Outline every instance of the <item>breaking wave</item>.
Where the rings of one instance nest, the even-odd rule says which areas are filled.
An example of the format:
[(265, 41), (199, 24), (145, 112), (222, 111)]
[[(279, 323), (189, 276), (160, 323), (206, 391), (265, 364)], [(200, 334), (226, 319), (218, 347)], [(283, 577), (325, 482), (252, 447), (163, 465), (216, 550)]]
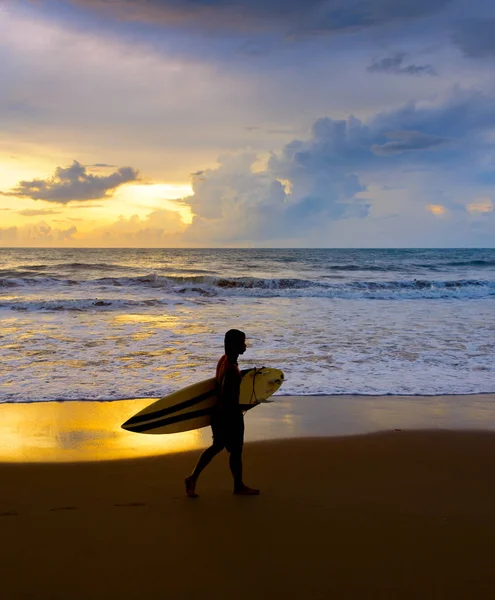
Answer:
[(138, 278), (108, 278), (79, 284), (82, 291), (86, 290), (89, 294), (81, 299), (62, 298), (57, 299), (47, 295), (50, 299), (29, 299), (23, 297), (0, 300), (0, 309), (35, 311), (116, 309), (124, 307), (142, 307), (163, 304), (174, 304), (190, 299), (204, 298), (213, 301), (230, 297), (287, 298), (312, 298), (368, 300), (463, 299), (475, 299), (495, 297), (495, 281), (469, 280), (440, 281), (436, 280), (362, 281), (339, 283), (313, 281), (304, 279), (275, 278), (269, 279), (244, 277), (240, 278), (218, 278), (207, 276), (181, 277), (162, 277), (155, 274)]

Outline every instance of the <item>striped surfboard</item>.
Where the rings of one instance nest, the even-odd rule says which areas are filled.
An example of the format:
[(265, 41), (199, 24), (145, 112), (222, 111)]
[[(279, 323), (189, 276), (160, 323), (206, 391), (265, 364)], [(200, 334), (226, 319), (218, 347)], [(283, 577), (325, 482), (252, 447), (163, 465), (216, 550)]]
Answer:
[[(201, 428), (209, 425), (211, 412), (217, 401), (215, 377), (191, 385), (159, 399), (133, 416), (122, 425), (123, 429), (136, 433), (159, 434), (178, 433)], [(260, 369), (249, 369), (243, 372), (240, 393), (240, 404), (247, 410), (265, 401), (280, 388), (284, 380), (283, 371), (264, 367)]]

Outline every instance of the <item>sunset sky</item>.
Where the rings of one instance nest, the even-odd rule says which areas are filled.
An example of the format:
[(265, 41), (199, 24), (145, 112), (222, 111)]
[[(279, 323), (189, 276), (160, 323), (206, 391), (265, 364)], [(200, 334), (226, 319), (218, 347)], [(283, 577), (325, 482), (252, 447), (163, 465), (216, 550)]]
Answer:
[(127, 247), (259, 246), (264, 247), (405, 247), (495, 246), (495, 2), (489, 0), (83, 0), (1, 0), (0, 11), (0, 246)]

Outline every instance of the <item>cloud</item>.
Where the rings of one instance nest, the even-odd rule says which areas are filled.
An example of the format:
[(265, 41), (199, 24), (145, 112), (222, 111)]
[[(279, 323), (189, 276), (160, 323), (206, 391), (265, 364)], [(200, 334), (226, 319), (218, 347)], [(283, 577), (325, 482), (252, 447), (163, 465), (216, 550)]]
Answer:
[(403, 60), (407, 57), (406, 53), (398, 52), (392, 56), (383, 58), (379, 60), (374, 60), (371, 65), (367, 67), (368, 71), (373, 73), (377, 72), (394, 74), (417, 75), (427, 75), (434, 76), (439, 75), (431, 65), (417, 65), (413, 64), (405, 65)]
[(472, 19), (465, 21), (461, 27), (453, 34), (453, 41), (462, 51), (465, 55), (471, 58), (480, 58), (495, 57), (495, 18), (486, 18), (482, 19)]
[(126, 20), (162, 23), (168, 26), (198, 27), (205, 30), (217, 29), (237, 30), (241, 31), (279, 29), (292, 33), (332, 32), (367, 28), (389, 23), (394, 21), (414, 19), (438, 12), (448, 5), (451, 0), (404, 0), (400, 2), (391, 0), (198, 0), (125, 0), (110, 3), (106, 0), (73, 0), (77, 4), (91, 7)]
[(404, 152), (430, 149), (445, 145), (451, 141), (450, 139), (442, 136), (425, 134), (417, 131), (399, 131), (385, 134), (386, 137), (394, 139), (396, 141), (387, 142), (381, 145), (375, 144), (371, 146), (372, 152), (378, 156), (384, 156), (403, 153)]
[(52, 210), (48, 209), (24, 209), (26, 210), (17, 211), (17, 213), (23, 216), (28, 216), (28, 217), (45, 215), (60, 214), (61, 211)]
[(493, 201), (489, 198), (482, 198), (470, 203), (468, 203), (466, 207), (469, 213), (478, 213), (483, 214), (492, 213), (494, 210), (494, 205)]
[(65, 229), (60, 229), (54, 228), (45, 222), (41, 221), (35, 224), (32, 224), (21, 227), (0, 228), (0, 241), (5, 245), (9, 244), (25, 246), (35, 246), (39, 245), (54, 246), (64, 244), (72, 244), (74, 241), (73, 237), (77, 232), (77, 228), (73, 226)]
[[(17, 150), (12, 141), (27, 140), (41, 152), (48, 152), (48, 159), (59, 160), (59, 156), (74, 157), (74, 138), (84, 164), (96, 163), (99, 158), (120, 165), (140, 165), (150, 177), (182, 181), (197, 166), (212, 166), (218, 153), (248, 146), (260, 151), (286, 142), (306, 129), (313, 116), (331, 113), (341, 117), (349, 111), (364, 115), (409, 99), (429, 97), (446, 87), (447, 69), (442, 77), (403, 78), (384, 77), (377, 87), (374, 75), (365, 71), (370, 59), (370, 46), (379, 41), (368, 30), (349, 35), (314, 36), (303, 43), (293, 44), (288, 33), (282, 41), (257, 30), (246, 35), (250, 39), (272, 40), (275, 49), (270, 56), (255, 62), (235, 57), (235, 48), (246, 39), (240, 33), (233, 36), (191, 35), (174, 28), (164, 32), (148, 26), (82, 14), (82, 10), (67, 10), (55, 16), (38, 2), (30, 11), (13, 10), (0, 18), (0, 63), (7, 65), (2, 81), (5, 93), (0, 95), (0, 121), (11, 150)], [(401, 38), (400, 45), (416, 56), (425, 41), (412, 42)], [(386, 30), (392, 35), (399, 28), (402, 36), (409, 25), (401, 21)], [(118, 11), (120, 2), (105, 2), (109, 11)], [(261, 126), (247, 134), (245, 125)], [(22, 108), (14, 114), (10, 111), (22, 102)], [(289, 31), (288, 20), (279, 22)], [(260, 16), (264, 9), (262, 5), (256, 9)]]
[[(351, 165), (343, 165), (337, 156), (332, 165), (318, 136), (323, 128), (320, 122), (313, 127), (312, 136), (305, 142), (294, 142), (286, 146), (280, 156), (273, 155), (264, 171), (253, 172), (253, 166), (257, 160), (256, 154), (246, 152), (220, 157), (220, 167), (203, 171), (201, 176), (193, 179), (194, 196), (185, 199), (195, 216), (191, 226), (185, 233), (185, 239), (194, 242), (207, 239), (223, 244), (252, 240), (259, 242), (297, 238), (302, 232), (309, 237), (312, 231), (321, 232), (336, 222), (347, 219), (362, 219), (368, 215), (370, 204), (358, 195), (366, 190), (360, 182)], [(335, 129), (343, 129), (337, 123)]]
[(144, 219), (134, 215), (128, 218), (122, 216), (115, 222), (105, 226), (97, 228), (81, 236), (80, 243), (87, 245), (107, 247), (111, 246), (138, 247), (163, 247), (180, 245), (180, 237), (186, 226), (182, 221), (178, 212), (165, 209), (157, 209), (149, 213)]
[(430, 204), (426, 206), (426, 210), (427, 210), (436, 216), (441, 216), (445, 215), (446, 211), (445, 207), (441, 205), (436, 205)]
[(18, 228), (14, 226), (6, 228), (0, 228), (0, 242), (5, 245), (9, 245), (11, 243), (15, 243), (17, 240), (17, 232)]
[[(186, 226), (182, 221), (179, 212), (163, 209), (157, 209), (152, 211), (144, 218), (134, 215), (128, 218), (121, 216), (115, 221), (102, 226), (94, 226), (94, 222), (86, 222), (82, 219), (73, 218), (63, 219), (53, 219), (50, 224), (43, 220), (25, 225), (0, 228), (0, 246), (37, 247), (35, 246), (88, 247), (175, 247), (183, 245), (181, 237)], [(67, 222), (74, 221), (81, 222), (81, 229)]]
[[(346, 119), (321, 118), (315, 121), (307, 138), (291, 140), (280, 152), (273, 152), (263, 171), (252, 167), (260, 164), (256, 153), (242, 152), (221, 157), (217, 168), (198, 171), (193, 178), (194, 196), (185, 199), (195, 216), (190, 228), (185, 231), (183, 241), (193, 243), (231, 245), (251, 243), (273, 245), (301, 240), (317, 245), (346, 244), (345, 235), (359, 230), (364, 239), (373, 240), (372, 231), (388, 231), (393, 244), (404, 245), (405, 240), (414, 239), (409, 230), (412, 222), (418, 227), (416, 240), (425, 235), (421, 225), (427, 218), (443, 217), (430, 222), (431, 234), (439, 227), (439, 238), (454, 244), (455, 232), (464, 230), (465, 243), (471, 243), (481, 233), (486, 240), (495, 234), (495, 226), (490, 203), (479, 200), (479, 178), (495, 171), (495, 165), (488, 161), (483, 162), (482, 157), (495, 156), (495, 140), (486, 139), (486, 130), (495, 127), (495, 104), (489, 96), (473, 91), (455, 89), (447, 96), (430, 103), (409, 103), (393, 110), (379, 112), (365, 121), (351, 116)], [(484, 215), (484, 230), (473, 231), (474, 223), (466, 219), (473, 214)]]
[[(478, 137), (495, 126), (495, 104), (491, 95), (480, 90), (472, 89), (464, 90), (456, 87), (447, 94), (428, 102), (409, 102), (398, 108), (387, 111), (382, 111), (372, 118), (369, 126), (376, 132), (386, 133), (390, 131), (416, 131), (430, 135), (438, 135), (453, 138), (471, 138)], [(480, 138), (477, 143), (482, 143)]]
[(99, 176), (88, 173), (86, 167), (75, 160), (68, 168), (58, 167), (53, 177), (45, 180), (36, 179), (29, 181), (22, 181), (9, 192), (3, 192), (4, 195), (41, 200), (62, 204), (67, 204), (73, 201), (82, 201), (108, 198), (111, 192), (121, 185), (138, 179), (138, 172), (130, 167), (123, 167), (108, 176)]

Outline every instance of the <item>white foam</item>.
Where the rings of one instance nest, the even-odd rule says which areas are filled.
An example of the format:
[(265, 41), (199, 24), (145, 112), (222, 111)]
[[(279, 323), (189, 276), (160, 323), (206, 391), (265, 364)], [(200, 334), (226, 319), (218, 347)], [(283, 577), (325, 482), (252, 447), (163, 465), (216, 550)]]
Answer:
[(273, 366), (285, 370), (287, 380), (278, 394), (430, 394), (495, 392), (495, 326), (492, 300), (425, 302), (353, 301), (318, 299), (245, 299), (232, 298), (227, 305), (207, 300), (193, 304), (127, 307), (110, 310), (46, 312), (3, 312), (2, 324), (0, 401), (15, 401), (78, 399), (113, 399), (126, 397), (159, 396), (212, 375), (217, 360), (222, 351), (222, 333), (231, 326), (247, 331), (250, 345), (241, 366)]

